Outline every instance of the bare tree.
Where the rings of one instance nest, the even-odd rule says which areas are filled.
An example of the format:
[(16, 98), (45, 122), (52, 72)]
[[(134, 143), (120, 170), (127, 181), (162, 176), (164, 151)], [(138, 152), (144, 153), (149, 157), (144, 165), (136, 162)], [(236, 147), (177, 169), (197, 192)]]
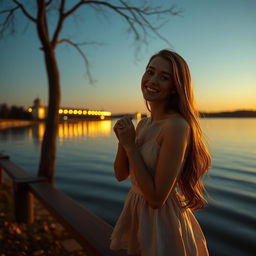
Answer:
[[(168, 43), (168, 40), (159, 33), (159, 28), (163, 23), (163, 16), (167, 19), (172, 15), (177, 15), (180, 11), (173, 5), (167, 8), (159, 6), (152, 6), (154, 1), (127, 1), (123, 0), (101, 1), (96, 0), (92, 1), (81, 0), (77, 1), (70, 1), (67, 5), (67, 0), (38, 0), (33, 2), (27, 1), (10, 0), (8, 1), (0, 1), (0, 7), (4, 5), (5, 7), (0, 9), (0, 36), (3, 37), (7, 32), (15, 32), (15, 15), (20, 12), (31, 22), (35, 24), (38, 37), (41, 43), (41, 49), (44, 54), (44, 60), (47, 74), (49, 91), (48, 104), (48, 113), (46, 121), (46, 127), (42, 144), (38, 176), (42, 176), (47, 177), (50, 183), (54, 183), (56, 155), (56, 139), (59, 119), (59, 115), (58, 111), (60, 106), (61, 92), (60, 75), (55, 52), (56, 47), (62, 43), (67, 43), (76, 49), (80, 54), (84, 61), (88, 78), (92, 82), (92, 77), (90, 73), (89, 62), (86, 55), (83, 51), (80, 46), (85, 43), (80, 44), (68, 38), (60, 38), (60, 34), (62, 30), (66, 20), (82, 8), (90, 7), (95, 9), (98, 15), (104, 15), (104, 11), (108, 9), (125, 21), (130, 32), (134, 37), (135, 41), (141, 44), (147, 44), (147, 38), (152, 33), (162, 40)], [(49, 31), (49, 12), (56, 11), (56, 23), (52, 34)], [(158, 24), (153, 24), (150, 17), (160, 18)], [(72, 2), (73, 6), (70, 6), (70, 2)], [(162, 24), (159, 24), (160, 20)]]

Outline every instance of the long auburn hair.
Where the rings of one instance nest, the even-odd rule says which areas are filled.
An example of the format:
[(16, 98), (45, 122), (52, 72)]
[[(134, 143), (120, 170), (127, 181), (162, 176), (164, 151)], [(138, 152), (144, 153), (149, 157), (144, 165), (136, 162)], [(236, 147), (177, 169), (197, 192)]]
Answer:
[[(190, 127), (190, 135), (188, 147), (186, 152), (187, 156), (182, 171), (179, 176), (177, 181), (180, 191), (180, 206), (184, 208), (189, 208), (192, 210), (196, 210), (206, 207), (207, 202), (203, 195), (206, 190), (202, 180), (203, 175), (208, 171), (211, 163), (211, 157), (207, 148), (203, 140), (202, 130), (199, 121), (199, 113), (196, 107), (189, 68), (185, 60), (178, 54), (172, 51), (164, 49), (151, 57), (148, 63), (148, 66), (152, 59), (159, 56), (168, 61), (171, 65), (172, 80), (176, 88), (176, 93), (171, 95), (169, 108), (174, 110), (182, 115), (188, 123)], [(151, 112), (147, 100), (146, 105), (149, 111)]]

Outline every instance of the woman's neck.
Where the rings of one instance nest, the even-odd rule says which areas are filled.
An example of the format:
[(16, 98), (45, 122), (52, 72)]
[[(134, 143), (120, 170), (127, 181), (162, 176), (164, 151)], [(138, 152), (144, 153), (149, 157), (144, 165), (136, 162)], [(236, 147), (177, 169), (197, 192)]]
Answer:
[(151, 119), (152, 121), (156, 120), (160, 120), (165, 118), (167, 116), (171, 114), (177, 113), (177, 112), (171, 109), (168, 109), (166, 105), (162, 105), (151, 103), (150, 102), (151, 114)]

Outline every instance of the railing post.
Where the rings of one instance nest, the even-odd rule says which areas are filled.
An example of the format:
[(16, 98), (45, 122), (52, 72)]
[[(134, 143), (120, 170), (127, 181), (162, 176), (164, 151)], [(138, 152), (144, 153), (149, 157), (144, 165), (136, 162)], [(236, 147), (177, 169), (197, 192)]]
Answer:
[[(0, 164), (0, 185), (2, 185), (4, 181), (4, 170), (2, 166)], [(0, 159), (9, 159), (9, 156), (5, 155), (4, 156), (1, 152), (0, 155)]]
[(24, 182), (16, 182), (14, 186), (15, 186), (14, 190), (15, 208), (15, 218), (17, 222), (30, 223), (34, 222), (34, 197), (32, 193), (29, 190), (28, 184)]
[(0, 164), (0, 184), (1, 186), (4, 182), (4, 172), (2, 167), (1, 166)]

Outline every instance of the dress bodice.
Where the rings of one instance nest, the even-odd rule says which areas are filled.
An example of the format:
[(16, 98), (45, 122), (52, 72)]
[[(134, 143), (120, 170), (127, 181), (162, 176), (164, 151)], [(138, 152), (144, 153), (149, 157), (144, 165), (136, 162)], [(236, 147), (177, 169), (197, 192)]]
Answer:
[[(142, 158), (145, 164), (150, 175), (153, 176), (155, 171), (159, 152), (160, 148), (160, 146), (157, 141), (157, 137), (159, 136), (161, 129), (161, 125), (151, 125), (150, 118), (146, 118), (143, 122), (139, 131), (136, 135), (135, 142), (138, 148)], [(133, 185), (137, 185), (134, 179), (132, 170), (130, 170), (132, 183)]]
[[(164, 125), (165, 120), (156, 120), (153, 124), (151, 118), (145, 118), (142, 122), (141, 126), (139, 130), (136, 135), (135, 142), (138, 148), (142, 158), (146, 166), (149, 173), (153, 178), (154, 176), (156, 168), (159, 152), (160, 151), (159, 138), (161, 134), (162, 129)], [(130, 168), (130, 174), (132, 185), (136, 186), (137, 188), (137, 183), (135, 180), (134, 174), (132, 170)], [(183, 167), (186, 159), (186, 155), (181, 166), (181, 170)]]

